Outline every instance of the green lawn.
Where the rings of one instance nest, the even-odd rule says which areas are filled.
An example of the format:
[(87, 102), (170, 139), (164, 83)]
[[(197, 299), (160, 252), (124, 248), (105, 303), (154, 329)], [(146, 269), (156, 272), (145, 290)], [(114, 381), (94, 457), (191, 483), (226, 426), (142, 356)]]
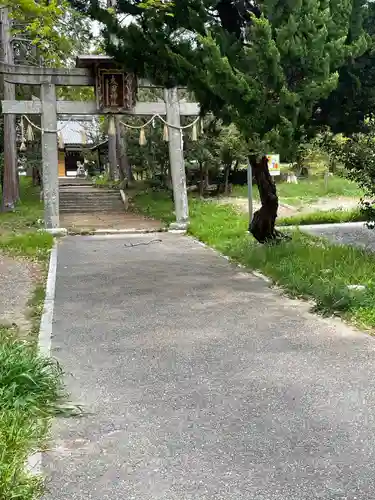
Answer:
[(29, 312), (32, 322), (31, 332), (23, 332), (22, 339), (17, 331), (0, 325), (0, 500), (34, 500), (42, 495), (42, 480), (29, 474), (25, 469), (25, 463), (28, 455), (44, 446), (52, 418), (56, 413), (61, 411), (61, 403), (65, 398), (62, 383), (61, 371), (56, 362), (39, 356), (36, 347), (36, 338), (43, 309), (44, 295), (44, 283), (50, 251), (54, 240), (50, 234), (36, 231), (43, 226), (40, 221), (43, 217), (43, 206), (39, 198), (39, 189), (33, 187), (29, 178), (21, 177), (21, 200), (13, 213), (0, 213), (0, 251), (16, 258), (31, 259), (37, 263), (40, 270), (40, 275), (33, 295), (30, 299)]
[[(220, 205), (192, 199), (190, 203), (190, 212), (191, 222), (189, 230), (190, 234), (250, 269), (259, 270), (266, 274), (293, 296), (314, 299), (316, 303), (316, 310), (328, 314), (337, 314), (366, 328), (375, 329), (375, 283), (373, 277), (373, 271), (375, 267), (375, 255), (361, 249), (331, 244), (323, 239), (310, 236), (296, 231), (292, 232), (292, 241), (273, 246), (264, 246), (259, 244), (246, 232), (248, 223), (246, 216), (239, 213), (229, 205)], [(163, 193), (150, 193), (138, 194), (134, 199), (135, 206), (145, 214), (169, 222), (173, 220), (171, 200)], [(355, 292), (348, 290), (347, 285), (366, 285), (366, 292)]]
[[(309, 179), (299, 181), (297, 185), (284, 182), (277, 183), (278, 194), (281, 201), (288, 204), (297, 206), (306, 203), (311, 203), (316, 201), (320, 198), (329, 197), (346, 197), (359, 198), (363, 195), (363, 191), (353, 182), (341, 177), (335, 176), (329, 177), (327, 187), (323, 178), (313, 177)], [(247, 185), (243, 186), (233, 186), (232, 197), (247, 197)], [(255, 200), (259, 198), (257, 187), (254, 185), (253, 190)]]
[(20, 177), (20, 195), (21, 201), (18, 203), (14, 212), (0, 213), (0, 236), (12, 233), (17, 233), (31, 231), (43, 227), (42, 218), (43, 220), (43, 203), (40, 201), (39, 188), (32, 186), (31, 178), (27, 177)]

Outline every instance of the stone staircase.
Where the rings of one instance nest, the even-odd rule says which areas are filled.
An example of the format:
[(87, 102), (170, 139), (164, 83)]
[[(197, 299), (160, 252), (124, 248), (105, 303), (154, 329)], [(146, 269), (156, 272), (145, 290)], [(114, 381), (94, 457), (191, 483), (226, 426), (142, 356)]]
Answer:
[(59, 183), (59, 197), (60, 213), (76, 214), (79, 213), (124, 213), (124, 207), (119, 190), (108, 189), (104, 188), (96, 188), (88, 181), (84, 181), (61, 179)]

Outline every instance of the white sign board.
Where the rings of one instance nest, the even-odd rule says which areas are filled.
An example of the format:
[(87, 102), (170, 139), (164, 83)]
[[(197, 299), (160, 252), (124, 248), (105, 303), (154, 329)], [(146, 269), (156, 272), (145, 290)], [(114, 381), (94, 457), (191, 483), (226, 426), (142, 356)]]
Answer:
[(269, 172), (270, 172), (271, 176), (275, 176), (280, 175), (280, 155), (278, 154), (270, 154), (272, 155), (267, 155)]

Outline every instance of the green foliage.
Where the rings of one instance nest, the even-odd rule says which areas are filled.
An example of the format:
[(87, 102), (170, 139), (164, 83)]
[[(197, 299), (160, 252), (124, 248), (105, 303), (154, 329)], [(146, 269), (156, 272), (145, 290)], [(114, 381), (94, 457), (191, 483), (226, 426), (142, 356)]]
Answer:
[(165, 192), (149, 190), (135, 193), (131, 201), (133, 209), (141, 212), (149, 217), (168, 223), (168, 224), (174, 221), (175, 217), (173, 213), (173, 202), (171, 198), (167, 196)]
[(49, 233), (36, 231), (43, 228), (43, 203), (40, 199), (39, 192), (39, 188), (32, 186), (31, 179), (27, 177), (20, 177), (21, 201), (17, 205), (14, 212), (0, 213), (0, 250), (13, 255), (26, 257), (40, 261), (47, 262), (53, 242), (53, 237)]
[(120, 181), (116, 181), (110, 180), (107, 174), (101, 174), (103, 175), (96, 176), (92, 178), (93, 183), (95, 187), (100, 188), (119, 189), (120, 183)]
[[(32, 0), (20, 0), (13, 5), (11, 12), (15, 27), (15, 34), (27, 40), (31, 47), (35, 48), (37, 56), (43, 61), (43, 65), (50, 66), (69, 66), (75, 63), (74, 57), (78, 54), (89, 49), (91, 34), (90, 22), (72, 8), (66, 0), (43, 0), (36, 2)], [(31, 60), (32, 65), (39, 62)]]
[[(177, 83), (187, 85), (201, 104), (203, 112), (211, 111), (226, 122), (232, 122), (255, 150), (260, 151), (290, 146), (310, 118), (318, 102), (327, 98), (337, 85), (339, 77), (338, 70), (350, 59), (354, 60), (366, 50), (368, 42), (361, 29), (362, 5), (356, 0), (329, 3), (316, 0), (290, 3), (272, 0), (262, 0), (255, 5), (246, 2), (241, 9), (235, 2), (183, 0), (175, 4), (166, 2), (167, 9), (153, 4), (141, 8), (131, 0), (118, 3), (118, 13), (132, 15), (134, 21), (123, 26), (113, 12), (101, 8), (97, 1), (70, 0), (71, 5), (105, 24), (104, 35), (108, 52), (128, 69), (159, 84), (169, 86)], [(112, 35), (116, 35), (117, 42), (113, 43)]]
[(26, 257), (40, 261), (45, 261), (48, 259), (53, 242), (53, 238), (51, 234), (46, 232), (36, 232), (33, 231), (20, 234), (9, 235), (0, 237), (0, 249), (12, 255)]
[(357, 0), (353, 5), (353, 14), (349, 37), (355, 38), (360, 31), (361, 18), (363, 18), (365, 31), (368, 35), (368, 48), (363, 55), (357, 58), (350, 58), (340, 70), (338, 87), (331, 94), (328, 99), (320, 101), (316, 106), (313, 117), (313, 125), (328, 125), (335, 134), (341, 132), (347, 135), (366, 129), (365, 120), (367, 116), (372, 115), (375, 111), (375, 3), (362, 0)]
[(218, 142), (219, 156), (223, 165), (230, 167), (236, 162), (247, 162), (247, 147), (243, 137), (235, 126), (232, 124), (227, 127), (222, 128), (218, 137)]
[[(183, 136), (184, 154), (188, 183), (194, 184), (200, 181), (199, 169), (209, 173), (209, 177), (217, 180), (223, 167), (230, 169), (240, 161), (245, 161), (246, 149), (246, 144), (243, 138), (234, 125), (226, 126), (219, 121), (207, 117), (204, 121), (203, 132), (199, 123), (196, 124), (197, 134), (197, 140), (192, 140), (192, 126), (184, 129)], [(139, 146), (139, 129), (126, 128), (122, 131), (127, 147), (127, 156), (135, 174), (139, 175), (143, 174), (155, 188), (171, 188), (168, 143), (163, 138), (164, 125), (158, 118), (144, 129), (147, 142), (144, 146)], [(147, 120), (135, 117), (126, 117), (125, 122), (133, 127), (139, 126)], [(183, 127), (192, 123), (192, 118), (183, 117), (181, 123)], [(152, 100), (156, 96), (149, 96), (141, 90), (140, 94), (141, 100), (145, 98)]]
[(2, 410), (18, 410), (26, 412), (31, 416), (54, 415), (59, 411), (58, 403), (62, 401), (65, 396), (62, 387), (61, 370), (55, 361), (50, 358), (44, 358), (36, 354), (34, 347), (16, 338), (8, 331), (0, 331), (0, 405)]
[(42, 447), (50, 422), (50, 418), (60, 412), (66, 395), (63, 388), (61, 370), (55, 361), (37, 354), (34, 347), (26, 342), (18, 339), (13, 331), (0, 328), (0, 498), (10, 500), (34, 500), (40, 496), (43, 490), (41, 478), (36, 477), (25, 470), (25, 464), (30, 453)]
[[(247, 233), (248, 220), (246, 216), (238, 213), (230, 206), (205, 202), (195, 199), (190, 202), (191, 224), (189, 230), (190, 234), (228, 256), (234, 261), (252, 269), (260, 270), (280, 285), (293, 296), (316, 300), (316, 310), (326, 314), (337, 314), (362, 326), (375, 329), (375, 317), (373, 305), (375, 298), (375, 284), (373, 278), (373, 271), (375, 264), (375, 255), (362, 249), (331, 244), (324, 239), (312, 237), (299, 232), (292, 232), (292, 241), (270, 246), (259, 245)], [(150, 215), (166, 221), (170, 220), (173, 203), (160, 193), (146, 193), (135, 197), (134, 202), (138, 208)], [(348, 290), (347, 285), (365, 285), (365, 290), (361, 292)]]
[(0, 235), (4, 234), (15, 233), (26, 230), (41, 228), (43, 221), (43, 203), (40, 199), (40, 188), (32, 185), (32, 180), (28, 177), (20, 177), (20, 194), (21, 200), (17, 205), (14, 212), (2, 213), (0, 215)]
[(364, 193), (369, 199), (362, 201), (362, 209), (367, 215), (367, 219), (371, 226), (374, 226), (375, 216), (374, 202), (375, 190), (375, 120), (372, 118), (368, 118), (365, 123), (367, 127), (367, 133), (360, 132), (352, 135), (351, 137), (339, 142), (332, 140), (326, 143), (327, 148), (331, 154), (336, 156), (345, 165), (346, 171), (346, 176), (356, 182), (363, 189)]
[[(199, 132), (196, 141), (191, 140), (191, 129), (186, 131), (184, 138), (184, 155), (187, 162), (196, 162), (203, 167), (207, 166), (216, 168), (220, 162), (220, 154), (218, 140), (222, 130), (217, 126), (211, 127), (211, 120), (205, 120), (204, 133)], [(199, 124), (197, 124), (197, 128), (199, 129)]]
[(328, 146), (333, 152), (344, 164), (346, 168), (348, 177), (358, 183), (365, 191), (369, 195), (375, 195), (375, 142), (375, 120), (368, 118), (367, 123), (368, 129), (367, 133), (358, 133), (339, 144), (332, 141)]

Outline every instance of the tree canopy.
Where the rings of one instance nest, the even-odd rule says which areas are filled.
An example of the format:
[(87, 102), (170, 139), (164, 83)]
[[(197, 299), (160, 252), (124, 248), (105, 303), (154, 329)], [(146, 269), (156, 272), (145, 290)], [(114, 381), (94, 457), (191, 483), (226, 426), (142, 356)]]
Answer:
[(11, 16), (13, 20), (14, 44), (17, 63), (36, 65), (42, 63), (46, 66), (67, 66), (75, 63), (74, 57), (77, 53), (87, 51), (91, 42), (91, 24), (87, 17), (81, 15), (65, 0), (41, 0), (37, 2), (33, 0), (19, 0), (15, 5), (11, 5)]
[[(333, 132), (348, 135), (368, 129), (365, 118), (374, 114), (375, 108), (375, 5), (372, 1), (362, 6), (363, 26), (369, 37), (368, 49), (359, 58), (350, 58), (344, 66), (340, 68), (338, 85), (328, 98), (319, 102), (314, 110), (312, 126), (328, 125)], [(357, 36), (358, 26), (353, 26), (354, 33), (348, 36)]]
[(368, 37), (362, 29), (363, 12), (366, 6), (362, 0), (261, 0), (255, 3), (251, 0), (236, 2), (232, 0), (177, 0), (173, 2), (122, 0), (117, 2), (117, 10), (102, 8), (97, 0), (69, 0), (71, 4), (81, 12), (103, 23), (107, 52), (140, 77), (146, 77), (159, 84), (170, 86), (176, 84), (187, 85), (202, 105), (202, 112), (209, 111), (226, 122), (233, 122), (249, 141), (252, 149), (261, 151), (270, 145), (287, 145), (301, 127), (309, 121), (318, 102), (327, 98), (338, 85), (340, 69), (350, 60), (354, 61), (368, 48)]

